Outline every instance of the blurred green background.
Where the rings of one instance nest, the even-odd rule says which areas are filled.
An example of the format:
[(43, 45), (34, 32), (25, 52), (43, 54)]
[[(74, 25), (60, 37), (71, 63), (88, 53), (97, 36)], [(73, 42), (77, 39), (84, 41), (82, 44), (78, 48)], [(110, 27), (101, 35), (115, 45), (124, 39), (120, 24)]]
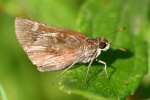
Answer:
[[(86, 0), (0, 0), (0, 100), (78, 100), (85, 100), (87, 99), (83, 97), (78, 95), (68, 94), (64, 93), (61, 91), (56, 87), (55, 87), (51, 84), (58, 72), (48, 72), (42, 73), (37, 71), (36, 66), (32, 65), (32, 64), (29, 60), (17, 41), (15, 36), (14, 21), (16, 16), (18, 16), (33, 19), (51, 25), (56, 25), (54, 26), (69, 28), (74, 30), (78, 30), (76, 24), (79, 12), (81, 7)], [(150, 98), (150, 77), (149, 73), (144, 79), (143, 83), (142, 84), (137, 93), (137, 95), (143, 96), (143, 98)], [(149, 34), (148, 32), (146, 38), (149, 43), (150, 43), (150, 39)], [(149, 10), (149, 19), (150, 17), (150, 8)], [(150, 20), (147, 25), (150, 26)], [(149, 52), (149, 57), (150, 55), (150, 50)]]
[(0, 100), (69, 100), (84, 99), (83, 97), (76, 95), (69, 95), (62, 92), (56, 87), (53, 86), (52, 82), (53, 78), (58, 73), (54, 72), (51, 72), (41, 73), (37, 71), (36, 66), (32, 65), (31, 63), (20, 46), (17, 40), (16, 39), (14, 25), (15, 18), (16, 16), (33, 19), (50, 25), (54, 25), (62, 27), (70, 28), (75, 29), (75, 23), (78, 12), (79, 9), (83, 1), (77, 0), (0, 0), (0, 35), (1, 33), (0, 40)]

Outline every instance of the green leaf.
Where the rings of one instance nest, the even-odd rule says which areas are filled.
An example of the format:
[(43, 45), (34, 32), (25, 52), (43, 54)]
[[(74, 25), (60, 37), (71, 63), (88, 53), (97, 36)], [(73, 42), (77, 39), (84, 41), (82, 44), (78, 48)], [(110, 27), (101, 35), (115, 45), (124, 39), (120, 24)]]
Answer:
[[(78, 24), (79, 30), (84, 33), (88, 36), (93, 38), (98, 37), (106, 37), (110, 41), (112, 45), (112, 49), (106, 52), (104, 52), (100, 55), (100, 59), (101, 59), (107, 62), (107, 70), (109, 74), (109, 78), (107, 78), (105, 73), (103, 69), (103, 65), (96, 63), (93, 64), (88, 75), (88, 78), (86, 82), (84, 82), (87, 69), (87, 66), (83, 64), (81, 65), (75, 65), (75, 67), (67, 71), (62, 77), (60, 84), (60, 88), (65, 91), (69, 93), (73, 93), (80, 94), (92, 99), (115, 99), (113, 100), (120, 99), (125, 99), (128, 95), (133, 95), (140, 83), (147, 70), (147, 45), (143, 38), (145, 34), (142, 28), (143, 24), (142, 20), (146, 17), (146, 13), (145, 8), (146, 10), (148, 0), (134, 0), (130, 1), (120, 0), (88, 0), (83, 6), (79, 15)], [(118, 48), (126, 48), (126, 51), (120, 50)]]

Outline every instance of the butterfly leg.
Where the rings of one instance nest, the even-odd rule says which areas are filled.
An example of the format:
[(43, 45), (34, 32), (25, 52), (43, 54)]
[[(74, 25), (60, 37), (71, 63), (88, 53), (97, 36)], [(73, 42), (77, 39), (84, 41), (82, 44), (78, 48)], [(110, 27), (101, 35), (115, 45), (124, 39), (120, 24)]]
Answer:
[(92, 62), (93, 64), (94, 59), (91, 59), (89, 65), (88, 63), (88, 67), (85, 78), (85, 83), (88, 77), (88, 75)]
[(81, 48), (82, 52), (81, 55), (68, 67), (59, 75), (62, 75), (71, 68), (73, 67), (73, 64), (74, 66), (77, 62), (78, 64), (78, 62), (80, 59), (80, 57), (81, 57), (84, 50), (84, 48)]
[(71, 68), (74, 66), (72, 65), (74, 65), (79, 61), (77, 60), (75, 61), (63, 71), (60, 75), (62, 75), (66, 72)]
[(96, 57), (97, 56), (97, 52), (95, 52), (95, 53), (91, 59), (90, 60), (90, 64), (89, 62), (88, 68), (86, 73), (85, 82), (87, 79), (88, 75), (91, 65)]
[(104, 65), (104, 70), (106, 74), (106, 75), (108, 79), (107, 67), (107, 66), (106, 62), (105, 62), (101, 60), (97, 60), (98, 62)]

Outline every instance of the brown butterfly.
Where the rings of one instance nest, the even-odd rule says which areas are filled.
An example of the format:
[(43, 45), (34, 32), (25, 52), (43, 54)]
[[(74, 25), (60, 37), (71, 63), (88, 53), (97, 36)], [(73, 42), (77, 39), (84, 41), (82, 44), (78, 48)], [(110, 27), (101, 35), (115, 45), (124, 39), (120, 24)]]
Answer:
[[(16, 34), (18, 40), (29, 57), (33, 64), (37, 65), (38, 70), (41, 71), (49, 71), (60, 70), (65, 68), (67, 69), (71, 68), (73, 64), (80, 63), (89, 63), (89, 66), (87, 72), (88, 73), (89, 68), (94, 60), (101, 54), (101, 51), (105, 51), (109, 49), (110, 45), (110, 44), (106, 39), (102, 38), (90, 39), (84, 35), (78, 32), (73, 31), (60, 28), (52, 27), (48, 26), (44, 24), (41, 24), (37, 22), (26, 19), (20, 18), (16, 18), (15, 22)], [(104, 61), (98, 60), (97, 61), (105, 65), (105, 71), (107, 75), (106, 67), (106, 63)]]

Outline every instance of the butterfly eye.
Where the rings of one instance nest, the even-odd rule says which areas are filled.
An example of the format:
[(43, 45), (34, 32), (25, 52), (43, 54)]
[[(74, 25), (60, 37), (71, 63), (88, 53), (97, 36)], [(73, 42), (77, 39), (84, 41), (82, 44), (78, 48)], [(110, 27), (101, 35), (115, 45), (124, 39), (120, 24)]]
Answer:
[(106, 42), (102, 41), (100, 41), (99, 46), (100, 49), (104, 49), (107, 45)]

